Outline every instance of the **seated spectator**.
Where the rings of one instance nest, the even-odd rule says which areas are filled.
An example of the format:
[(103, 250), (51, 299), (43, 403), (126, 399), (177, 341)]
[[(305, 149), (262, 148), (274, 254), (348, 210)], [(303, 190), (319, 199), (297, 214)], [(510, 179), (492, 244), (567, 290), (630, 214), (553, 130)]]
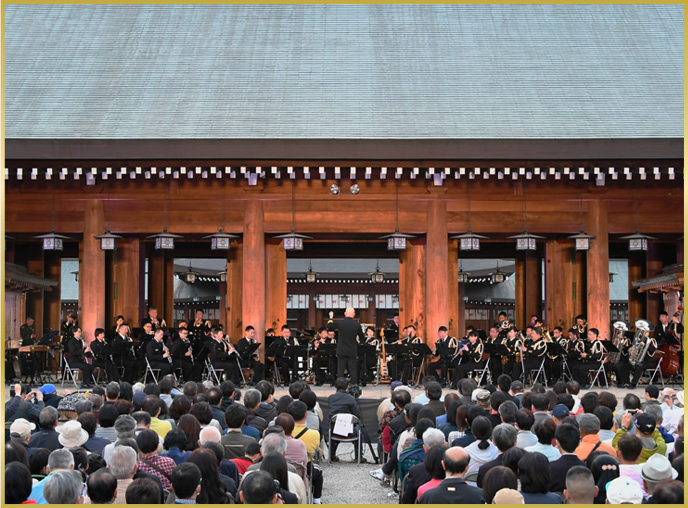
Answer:
[(501, 423), (502, 423), (501, 418), (499, 412), (499, 408), (502, 403), (506, 401), (506, 394), (500, 391), (496, 391), (490, 395), (490, 411), (488, 415), (488, 418), (492, 424), (493, 428)]
[(651, 405), (656, 405), (660, 407), (661, 403), (658, 399), (660, 392), (658, 387), (654, 385), (650, 384), (645, 387), (644, 401), (641, 405), (641, 409), (646, 412), (647, 407)]
[[(598, 434), (601, 440), (607, 444), (611, 445), (615, 433), (612, 429), (614, 424), (613, 411), (605, 406), (600, 405), (592, 412), (600, 421), (600, 430)], [(608, 393), (607, 391), (602, 393)]]
[(226, 424), (224, 420), (224, 410), (221, 406), (223, 401), (222, 395), (222, 391), (217, 387), (213, 387), (207, 391), (208, 403), (210, 407), (213, 414), (213, 419), (219, 423), (223, 432), (226, 428)]
[[(201, 475), (201, 490), (196, 499), (197, 504), (226, 504), (231, 503), (231, 495), (228, 491), (226, 485), (222, 482), (220, 478), (218, 465), (215, 454), (212, 450), (201, 448), (191, 453), (186, 462), (194, 464), (199, 468)], [(228, 408), (232, 407), (237, 404), (232, 404)]]
[(598, 407), (606, 407), (612, 411), (612, 412), (616, 411), (618, 405), (618, 401), (615, 395), (608, 391), (600, 391), (598, 398)]
[(516, 413), (518, 410), (517, 404), (511, 400), (507, 400), (499, 405), (498, 414), (499, 412), (500, 421), (497, 425), (501, 423), (505, 423), (512, 426), (516, 426)]
[(103, 468), (88, 476), (87, 483), (87, 493), (91, 504), (112, 504), (116, 498), (117, 494), (117, 479), (110, 470)]
[[(428, 448), (426, 454), (423, 465), (423, 469), (426, 474), (422, 479), (429, 478), (428, 480), (417, 487), (415, 497), (413, 502), (418, 499), (427, 491), (437, 487), (446, 476), (442, 463), (443, 456), (446, 449), (446, 443), (442, 444), (437, 444)], [(409, 491), (410, 497), (413, 496), (413, 481), (415, 476), (421, 476), (415, 473), (418, 466), (412, 467), (407, 476), (406, 484)], [(402, 503), (408, 504), (406, 498), (402, 498)], [(416, 484), (419, 482), (416, 479)]]
[(163, 439), (172, 428), (170, 422), (158, 419), (161, 413), (162, 402), (158, 395), (146, 395), (141, 402), (141, 410), (147, 412), (151, 418), (150, 430), (154, 431)]
[(662, 480), (673, 479), (677, 479), (678, 473), (672, 466), (670, 462), (665, 456), (658, 454), (652, 454), (643, 465), (640, 473), (644, 483), (644, 489), (649, 495), (645, 502), (648, 504), (656, 504), (653, 498), (654, 492), (658, 485)]
[(177, 429), (181, 430), (187, 435), (187, 450), (192, 451), (199, 447), (199, 438), (201, 427), (200, 423), (196, 417), (190, 414), (185, 414), (181, 416), (177, 425)]
[(39, 426), (40, 430), (32, 434), (28, 444), (29, 448), (46, 448), (52, 451), (63, 447), (58, 440), (59, 435), (56, 429), (58, 422), (58, 412), (56, 408), (52, 406), (46, 406), (39, 412)]
[(98, 454), (90, 453), (92, 454), (88, 454), (87, 460), (88, 466), (87, 474), (91, 475), (100, 469), (107, 468), (107, 464), (102, 456)]
[(523, 496), (525, 504), (561, 504), (561, 497), (557, 494), (549, 491), (549, 486), (551, 482), (549, 464), (547, 457), (540, 453), (536, 452), (528, 452), (518, 461), (518, 476), (521, 487), (520, 491)]
[(246, 408), (240, 404), (230, 404), (225, 411), (225, 421), (228, 427), (228, 432), (222, 437), (221, 441), (225, 449), (225, 459), (244, 457), (247, 445), (256, 441), (256, 440), (242, 433), (241, 429), (246, 420), (247, 414)]
[(684, 477), (683, 464), (684, 454), (682, 454), (672, 460), (672, 467), (676, 470), (678, 474), (677, 479), (683, 482), (684, 481)]
[(189, 412), (191, 408), (192, 403), (190, 398), (182, 395), (174, 397), (168, 410), (168, 416), (176, 423), (178, 423), (181, 417)]
[(643, 493), (641, 489), (641, 485), (633, 479), (626, 477), (620, 477), (611, 481), (607, 487), (606, 492), (606, 504), (641, 504), (643, 500)]
[(627, 433), (619, 439), (617, 443), (617, 452), (616, 457), (619, 462), (619, 468), (620, 476), (629, 478), (635, 480), (641, 487), (644, 498), (648, 495), (642, 487), (643, 483), (641, 475), (642, 464), (638, 464), (642, 451), (642, 442), (640, 438), (631, 433)]
[(291, 486), (295, 490), (290, 490), (288, 486), (290, 485), (289, 479), (289, 475), (287, 467), (287, 462), (283, 456), (273, 454), (264, 458), (261, 462), (260, 470), (267, 472), (279, 483), (281, 496), (285, 504), (294, 504), (305, 503), (305, 500), (299, 499), (295, 486)]
[(467, 451), (460, 447), (452, 447), (445, 450), (442, 463), (446, 474), (445, 479), (440, 482), (439, 486), (428, 490), (420, 497), (418, 502), (421, 504), (480, 504), (485, 503), (481, 489), (468, 485), (463, 478), (469, 466), (471, 458)]
[(43, 491), (43, 495), (47, 504), (83, 504), (84, 500), (83, 491), (83, 479), (81, 475), (78, 471), (64, 469), (55, 472), (48, 476)]
[(171, 458), (178, 465), (184, 463), (190, 454), (191, 452), (187, 450), (188, 446), (188, 440), (186, 435), (182, 429), (176, 429), (167, 433), (163, 443), (164, 449), (168, 451), (160, 456)]
[(5, 469), (4, 484), (7, 486), (11, 484), (12, 488), (5, 488), (5, 503), (10, 504), (35, 504), (35, 500), (30, 498), (32, 490), (32, 476), (28, 467), (24, 464), (20, 462), (11, 462), (6, 465)]
[(662, 425), (663, 413), (660, 405), (652, 404), (647, 406), (644, 413), (653, 417), (656, 424), (656, 428), (660, 433), (663, 438), (667, 444), (674, 442), (674, 437), (669, 433), (666, 430)]
[[(448, 439), (451, 432), (455, 432), (459, 430), (456, 424), (456, 416), (457, 410), (461, 405), (457, 395), (457, 400), (453, 400), (449, 399), (450, 401), (445, 418), (445, 423), (438, 425), (438, 429), (442, 431), (445, 435), (445, 439)], [(447, 401), (447, 397), (445, 397), (445, 404)], [(448, 394), (451, 395), (456, 395), (454, 394)]]
[(549, 400), (547, 396), (543, 393), (535, 393), (533, 390), (532, 404), (531, 408), (534, 420), (534, 424), (541, 420), (551, 418), (548, 410), (549, 406)]
[(584, 466), (575, 466), (566, 473), (566, 487), (563, 492), (564, 496), (569, 504), (593, 504), (594, 499), (598, 494), (598, 488), (595, 484), (592, 472)]
[(308, 389), (307, 390), (303, 390), (299, 396), (299, 400), (305, 403), (307, 408), (307, 415), (306, 424), (309, 429), (317, 431), (322, 434), (322, 421), (317, 411), (319, 408), (317, 400), (317, 395), (312, 390)]
[[(202, 444), (201, 449), (210, 449), (215, 455), (218, 466), (220, 479), (225, 485), (229, 493), (233, 496), (236, 494), (236, 487), (239, 481), (239, 475), (235, 464), (224, 458), (224, 448), (219, 441), (219, 435), (217, 441), (209, 441)], [(212, 430), (216, 432), (216, 429), (212, 428)], [(203, 429), (205, 431), (211, 429)]]
[(473, 421), (472, 428), (472, 433), (476, 440), (465, 448), (466, 451), (471, 457), (470, 463), (466, 472), (466, 476), (478, 473), (480, 466), (496, 459), (500, 452), (491, 440), (492, 432), (492, 425), (487, 417), (483, 416), (478, 416)]
[(95, 435), (97, 427), (96, 415), (92, 412), (85, 412), (78, 416), (77, 420), (81, 423), (82, 429), (88, 433), (88, 439), (82, 446), (91, 453), (96, 453), (102, 455), (105, 447), (110, 444), (110, 440), (105, 438), (99, 437)]
[(466, 428), (470, 431), (470, 427), (467, 421), (467, 416), (468, 410), (470, 406), (464, 405), (462, 404), (457, 407), (456, 412), (455, 419), (456, 431), (451, 431), (447, 437), (447, 442), (452, 443), (458, 440), (466, 435)]
[(497, 386), (498, 390), (505, 394), (507, 398), (506, 400), (511, 401), (515, 403), (518, 410), (520, 407), (520, 400), (516, 397), (510, 393), (510, 390), (512, 382), (512, 378), (507, 374), (501, 374), (497, 380)]
[(111, 453), (118, 442), (125, 439), (130, 439), (135, 436), (136, 428), (136, 421), (131, 415), (119, 415), (116, 420), (114, 426), (116, 433), (117, 439), (114, 443), (110, 443), (105, 446), (103, 450), (103, 457), (106, 463), (109, 463)]
[(96, 429), (94, 436), (107, 439), (113, 444), (117, 439), (117, 430), (114, 428), (115, 422), (120, 415), (113, 403), (106, 402), (100, 410), (98, 415), (99, 425)]
[(636, 395), (632, 393), (628, 393), (624, 398), (622, 402), (623, 411), (616, 411), (615, 416), (615, 422), (617, 427), (621, 427), (624, 414), (628, 411), (635, 413), (641, 407), (641, 403), (640, 398)]
[(427, 433), (429, 442), (433, 445), (443, 443), (444, 441), (444, 435), (439, 430), (434, 428), (434, 424), (430, 419), (424, 418), (420, 418), (416, 424), (414, 429), (415, 433), (415, 438), (408, 447), (399, 454), (398, 461), (398, 477), (403, 479), (414, 465), (418, 464), (424, 461), (426, 448), (425, 445), (425, 434)]
[[(287, 441), (287, 448), (285, 457), (287, 461), (302, 467), (305, 475), (308, 459), (308, 455), (306, 445), (302, 440), (294, 439), (293, 434), (295, 426), (294, 418), (287, 412), (283, 412), (277, 416), (275, 423), (283, 428), (285, 437)], [(294, 403), (293, 400), (290, 405)]]
[(524, 396), (524, 387), (523, 382), (517, 379), (512, 381), (510, 388), (510, 394), (518, 400), (519, 408), (523, 408), (522, 400)]
[(611, 446), (606, 444), (601, 441), (599, 435), (600, 425), (600, 421), (598, 417), (591, 413), (584, 413), (577, 417), (579, 425), (581, 437), (581, 441), (575, 452), (579, 459), (584, 461), (594, 449), (606, 452), (611, 455), (615, 455), (615, 450)]
[(195, 502), (201, 490), (201, 482), (202, 478), (200, 469), (194, 463), (184, 463), (176, 466), (172, 473), (171, 478), (172, 490), (175, 496), (175, 504), (182, 504), (181, 501)]
[(653, 454), (666, 455), (667, 448), (666, 443), (655, 426), (655, 420), (651, 415), (644, 413), (639, 413), (634, 415), (627, 411), (623, 416), (620, 428), (617, 431), (612, 441), (612, 445), (616, 447), (619, 439), (629, 432), (631, 425), (635, 425), (636, 434), (641, 440), (643, 444), (643, 448), (638, 463), (645, 463)]
[(486, 417), (486, 412), (482, 408), (474, 404), (468, 406), (466, 417), (467, 426), (464, 431), (464, 436), (451, 442), (451, 446), (467, 447), (476, 440), (476, 439), (472, 432), (472, 427), (474, 419), (480, 416)]
[(505, 452), (502, 456), (502, 465), (510, 469), (518, 476), (518, 463), (520, 459), (524, 456), (528, 454), (524, 449), (516, 447), (512, 447)]
[(492, 504), (496, 494), (503, 489), (509, 489), (518, 490), (518, 481), (515, 473), (509, 468), (502, 466), (496, 466), (488, 471), (483, 480), (482, 485), (483, 496), (487, 504)]
[(677, 392), (671, 388), (667, 387), (662, 391), (661, 398), (662, 402), (661, 406), (663, 414), (662, 424), (666, 431), (673, 435), (677, 435), (679, 420), (683, 418), (684, 414), (683, 407), (678, 403), (677, 396)]
[(169, 476), (176, 465), (173, 459), (158, 454), (159, 441), (158, 434), (151, 430), (144, 430), (136, 436), (136, 442), (139, 447), (140, 455), (138, 470), (157, 476), (160, 480), (164, 490), (170, 490), (170, 485)]
[(114, 448), (110, 458), (109, 469), (117, 479), (117, 496), (114, 504), (126, 504), (126, 491), (129, 485), (134, 481), (133, 479), (137, 471), (138, 463), (138, 458), (137, 453), (132, 447), (120, 445)]
[(560, 403), (555, 405), (550, 414), (554, 423), (558, 426), (562, 424), (564, 419), (570, 415), (570, 411), (566, 405)]
[(655, 488), (652, 498), (656, 504), (668, 504), (677, 506), (685, 502), (684, 495), (684, 485), (681, 481), (670, 479), (660, 481)]
[(37, 482), (43, 479), (49, 473), (48, 466), (48, 461), (51, 451), (46, 448), (35, 448), (28, 458), (29, 469), (30, 469), (33, 480)]
[(533, 429), (539, 443), (524, 449), (529, 452), (539, 452), (546, 456), (550, 462), (557, 460), (561, 457), (561, 453), (552, 443), (555, 436), (556, 429), (556, 425), (552, 419), (548, 418), (536, 422)]
[[(48, 468), (49, 474), (44, 479), (33, 485), (30, 498), (35, 499), (37, 504), (46, 504), (46, 501), (44, 497), (44, 488), (47, 481), (56, 471), (64, 469), (69, 470), (74, 470), (74, 457), (70, 451), (66, 449), (59, 449), (51, 452), (48, 461)], [(6, 455), (6, 463), (8, 463), (8, 459)]]
[[(482, 487), (484, 478), (488, 471), (493, 468), (502, 465), (503, 454), (508, 450), (516, 445), (517, 439), (517, 431), (515, 427), (509, 424), (503, 423), (494, 428), (492, 434), (492, 441), (499, 453), (496, 458), (480, 466), (478, 471), (477, 486)], [(510, 401), (505, 401), (502, 406), (509, 404), (516, 406)]]
[(534, 424), (534, 418), (532, 412), (527, 409), (522, 409), (517, 411), (515, 417), (517, 429), (518, 429), (517, 442), (516, 446), (520, 448), (524, 448), (537, 444), (538, 442), (537, 436), (531, 430)]
[(429, 401), (423, 405), (430, 408), (433, 410), (435, 417), (445, 414), (446, 410), (445, 409), (442, 394), (442, 388), (440, 383), (436, 381), (430, 381), (425, 386), (425, 394)]
[(460, 402), (460, 398), (458, 394), (453, 392), (451, 392), (442, 397), (444, 406), (444, 410), (443, 414), (436, 417), (436, 424), (437, 428), (446, 423), (447, 419), (447, 412), (452, 402), (456, 401)]
[(138, 478), (133, 480), (126, 490), (125, 495), (126, 504), (160, 504), (160, 500), (163, 493), (161, 492), (159, 484), (149, 478)]
[[(606, 485), (612, 480), (619, 477), (620, 473), (618, 460), (615, 457), (602, 452), (600, 455), (595, 457), (589, 464), (589, 468), (593, 475), (596, 486), (597, 484), (598, 493), (595, 497), (594, 504), (603, 504), (606, 498)], [(588, 460), (594, 455), (591, 453)]]
[(245, 455), (242, 457), (231, 459), (229, 460), (237, 466), (238, 472), (242, 476), (248, 468), (261, 458), (260, 444), (258, 442), (247, 444)]
[(240, 491), (240, 499), (243, 504), (275, 504), (280, 500), (280, 496), (272, 476), (268, 473), (264, 471), (258, 471), (253, 474), (248, 475), (242, 483)]
[(565, 480), (568, 469), (578, 466), (585, 466), (585, 463), (579, 459), (575, 452), (580, 442), (581, 437), (578, 428), (571, 424), (564, 423), (557, 428), (555, 432), (555, 438), (557, 443), (557, 447), (561, 454), (560, 458), (550, 462), (550, 476), (551, 482), (549, 488), (550, 492), (562, 492), (565, 488)]

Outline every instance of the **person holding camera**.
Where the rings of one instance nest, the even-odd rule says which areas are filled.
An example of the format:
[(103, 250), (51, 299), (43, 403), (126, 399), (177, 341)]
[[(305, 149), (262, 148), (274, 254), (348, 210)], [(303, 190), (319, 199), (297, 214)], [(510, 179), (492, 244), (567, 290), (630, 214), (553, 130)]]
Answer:
[(621, 424), (612, 441), (612, 446), (617, 450), (619, 440), (625, 435), (635, 426), (635, 434), (641, 439), (643, 446), (638, 463), (644, 463), (654, 454), (666, 455), (667, 447), (666, 443), (660, 432), (657, 428), (657, 424), (654, 417), (638, 409), (633, 412), (630, 410), (624, 413)]

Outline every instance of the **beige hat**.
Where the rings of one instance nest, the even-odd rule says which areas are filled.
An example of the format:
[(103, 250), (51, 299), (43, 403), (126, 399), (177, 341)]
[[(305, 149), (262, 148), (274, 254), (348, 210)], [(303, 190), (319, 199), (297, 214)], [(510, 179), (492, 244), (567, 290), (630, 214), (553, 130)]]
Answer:
[(24, 439), (36, 428), (35, 424), (23, 418), (18, 418), (11, 424), (10, 429), (10, 435), (14, 434), (23, 439)]
[(67, 422), (62, 426), (56, 429), (60, 434), (58, 441), (62, 444), (64, 448), (80, 447), (89, 439), (89, 435), (82, 427), (80, 422), (76, 420), (72, 420)]
[(504, 488), (497, 491), (493, 499), (492, 504), (525, 504), (524, 499), (521, 493), (513, 489)]
[(488, 390), (480, 388), (478, 388), (472, 392), (472, 397), (471, 395), (472, 400), (481, 401), (485, 401), (489, 399), (491, 394)]
[(666, 479), (677, 479), (678, 473), (672, 466), (668, 458), (663, 455), (655, 453), (649, 457), (647, 461), (642, 465), (641, 472), (641, 476), (646, 482), (656, 483)]
[(643, 492), (639, 483), (635, 479), (624, 476), (616, 478), (608, 483), (606, 486), (606, 494), (609, 504), (625, 504), (629, 503), (634, 504), (641, 504), (643, 499)]

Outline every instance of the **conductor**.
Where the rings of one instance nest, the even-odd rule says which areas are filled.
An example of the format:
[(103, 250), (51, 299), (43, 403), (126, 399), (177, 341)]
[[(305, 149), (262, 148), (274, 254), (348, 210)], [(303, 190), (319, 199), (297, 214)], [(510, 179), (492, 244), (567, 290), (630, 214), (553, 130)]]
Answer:
[(344, 377), (345, 367), (348, 371), (352, 384), (356, 383), (358, 379), (357, 374), (357, 348), (359, 339), (364, 342), (365, 338), (360, 322), (354, 319), (355, 311), (352, 307), (347, 307), (345, 311), (345, 318), (330, 324), (328, 330), (338, 330), (337, 349), (336, 348), (337, 362), (337, 377)]

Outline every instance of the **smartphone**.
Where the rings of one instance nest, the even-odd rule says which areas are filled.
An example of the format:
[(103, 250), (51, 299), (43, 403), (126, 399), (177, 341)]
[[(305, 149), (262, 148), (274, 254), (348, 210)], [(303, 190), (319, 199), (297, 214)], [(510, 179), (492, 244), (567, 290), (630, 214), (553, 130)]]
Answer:
[(628, 413), (632, 414), (636, 414), (637, 410), (638, 409), (627, 409)]

